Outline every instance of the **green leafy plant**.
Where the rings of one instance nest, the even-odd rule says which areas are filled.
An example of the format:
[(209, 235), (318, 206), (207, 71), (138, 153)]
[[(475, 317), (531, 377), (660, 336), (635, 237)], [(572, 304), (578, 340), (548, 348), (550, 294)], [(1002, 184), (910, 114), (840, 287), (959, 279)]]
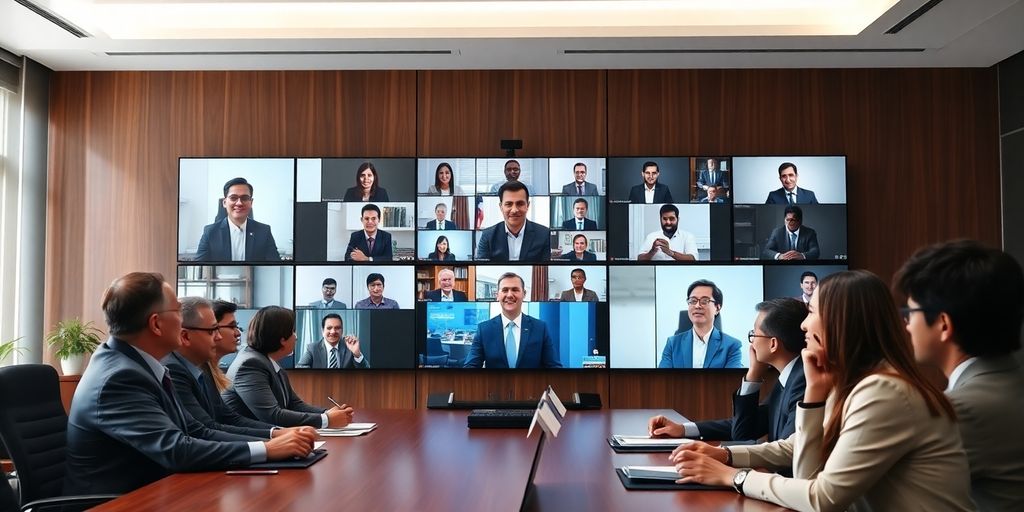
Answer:
[(18, 336), (18, 338), (0, 343), (0, 361), (6, 358), (10, 355), (15, 353), (22, 354), (25, 352), (25, 348), (17, 346), (17, 342), (22, 338)]
[(53, 331), (48, 334), (46, 341), (51, 348), (55, 349), (55, 356), (61, 359), (65, 359), (77, 355), (91, 354), (100, 345), (100, 338), (104, 333), (94, 326), (92, 321), (83, 323), (80, 319), (76, 318), (59, 322)]

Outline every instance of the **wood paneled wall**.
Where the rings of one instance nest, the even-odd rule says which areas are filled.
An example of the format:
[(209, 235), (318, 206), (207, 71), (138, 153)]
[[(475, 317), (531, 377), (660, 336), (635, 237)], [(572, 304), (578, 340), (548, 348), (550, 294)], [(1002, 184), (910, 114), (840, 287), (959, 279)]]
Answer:
[[(174, 273), (178, 156), (384, 156), (501, 155), (498, 140), (517, 137), (525, 142), (521, 155), (593, 156), (745, 154), (847, 154), (850, 256), (853, 267), (869, 269), (888, 279), (915, 247), (954, 237), (972, 237), (994, 245), (1000, 243), (998, 123), (995, 72), (990, 69), (861, 69), (853, 70), (628, 70), (237, 72), (55, 72), (51, 93), (46, 323), (77, 315), (102, 323), (98, 296), (113, 278), (135, 269)], [(730, 414), (729, 396), (741, 372), (528, 372), (520, 374), (395, 371), (338, 373), (306, 373), (293, 378), (299, 393), (314, 397), (333, 392), (357, 407), (420, 407), (430, 392), (456, 391), (460, 398), (532, 397), (542, 385), (552, 383), (563, 398), (574, 391), (601, 393), (604, 403), (616, 407), (673, 407), (696, 419)]]

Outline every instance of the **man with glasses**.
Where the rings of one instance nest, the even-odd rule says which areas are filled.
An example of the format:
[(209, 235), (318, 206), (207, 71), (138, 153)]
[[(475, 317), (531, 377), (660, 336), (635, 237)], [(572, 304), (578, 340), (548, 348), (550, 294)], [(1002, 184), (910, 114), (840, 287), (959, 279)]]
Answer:
[(337, 289), (337, 281), (332, 278), (325, 278), (322, 283), (322, 299), (311, 302), (309, 306), (316, 309), (347, 309), (347, 305), (343, 302), (334, 299)]
[(689, 286), (687, 292), (688, 317), (693, 327), (669, 337), (663, 352), (658, 368), (742, 368), (741, 354), (742, 346), (739, 340), (724, 333), (714, 323), (723, 306), (723, 294), (714, 282), (707, 280), (697, 280)]
[[(652, 436), (682, 437), (724, 441), (737, 440), (756, 440), (766, 436), (768, 442), (787, 438), (795, 432), (796, 405), (803, 397), (806, 383), (800, 354), (805, 345), (804, 334), (800, 326), (808, 312), (807, 307), (795, 298), (777, 298), (757, 304), (753, 330), (748, 335), (751, 364), (737, 392), (732, 395), (734, 414), (731, 418), (711, 421), (676, 423), (660, 415), (649, 419), (649, 431)], [(779, 372), (778, 382), (764, 403), (759, 404), (759, 390), (770, 367)]]
[(244, 178), (239, 177), (228, 181), (223, 188), (224, 195), (222, 205), (227, 215), (224, 219), (205, 226), (197, 251), (195, 261), (215, 261), (219, 262), (236, 261), (256, 262), (261, 261), (277, 261), (281, 260), (270, 226), (256, 221), (250, 218), (253, 200), (253, 186)]
[(135, 272), (115, 280), (103, 294), (102, 307), (111, 337), (97, 349), (76, 390), (68, 419), (65, 494), (125, 493), (176, 472), (222, 470), (266, 461), (308, 456), (313, 448), (314, 436), (305, 431), (290, 431), (267, 441), (207, 428), (191, 416), (178, 400), (170, 375), (159, 361), (180, 347), (183, 321), (179, 302), (172, 287), (160, 274)]
[(1012, 256), (1000, 250), (986, 247), (977, 242), (964, 240), (939, 244), (919, 250), (903, 265), (894, 278), (894, 287), (906, 297), (907, 307), (902, 310), (917, 362), (939, 368), (948, 379), (946, 394), (954, 406), (970, 468), (971, 495), (980, 510), (1024, 510), (1024, 443), (1017, 429), (1024, 423), (1024, 373), (1014, 353), (1021, 349), (1021, 328), (1024, 321), (1024, 272)]

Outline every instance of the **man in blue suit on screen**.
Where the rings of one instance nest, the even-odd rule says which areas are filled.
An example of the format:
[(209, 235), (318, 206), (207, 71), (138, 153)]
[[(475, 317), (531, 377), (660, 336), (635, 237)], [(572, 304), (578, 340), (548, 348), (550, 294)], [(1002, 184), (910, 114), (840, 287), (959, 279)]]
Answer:
[(280, 261), (281, 257), (272, 234), (270, 226), (249, 218), (252, 209), (253, 197), (253, 186), (244, 178), (239, 177), (229, 181), (224, 185), (222, 205), (226, 213), (226, 218), (205, 226), (198, 247), (195, 261), (245, 261), (249, 262), (266, 261)]
[(498, 192), (499, 204), (504, 220), (480, 232), (477, 247), (476, 258), (481, 260), (498, 261), (522, 261), (537, 262), (550, 260), (550, 232), (548, 228), (540, 224), (527, 220), (530, 195), (525, 185), (518, 181), (509, 181), (501, 186)]
[(699, 280), (692, 283), (687, 291), (688, 316), (693, 325), (691, 329), (669, 337), (658, 368), (742, 368), (741, 357), (742, 346), (740, 341), (715, 328), (714, 321), (720, 312), (723, 304), (723, 293), (713, 281)]
[(769, 193), (768, 197), (765, 204), (819, 204), (813, 191), (806, 189), (801, 189), (797, 187), (798, 175), (798, 171), (795, 164), (789, 162), (785, 162), (780, 165), (778, 172), (780, 181), (783, 187)]
[(502, 310), (501, 314), (479, 324), (464, 366), (468, 368), (558, 368), (562, 366), (556, 353), (556, 348), (544, 321), (522, 314), (522, 307), (525, 291), (525, 283), (521, 276), (508, 272), (499, 277), (498, 283), (497, 298)]

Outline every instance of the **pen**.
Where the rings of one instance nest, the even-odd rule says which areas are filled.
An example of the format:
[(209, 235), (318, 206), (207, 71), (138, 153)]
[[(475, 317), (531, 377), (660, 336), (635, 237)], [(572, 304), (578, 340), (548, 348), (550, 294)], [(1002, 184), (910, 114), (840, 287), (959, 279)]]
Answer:
[(328, 400), (340, 409), (343, 409), (343, 407), (330, 396), (327, 396)]

